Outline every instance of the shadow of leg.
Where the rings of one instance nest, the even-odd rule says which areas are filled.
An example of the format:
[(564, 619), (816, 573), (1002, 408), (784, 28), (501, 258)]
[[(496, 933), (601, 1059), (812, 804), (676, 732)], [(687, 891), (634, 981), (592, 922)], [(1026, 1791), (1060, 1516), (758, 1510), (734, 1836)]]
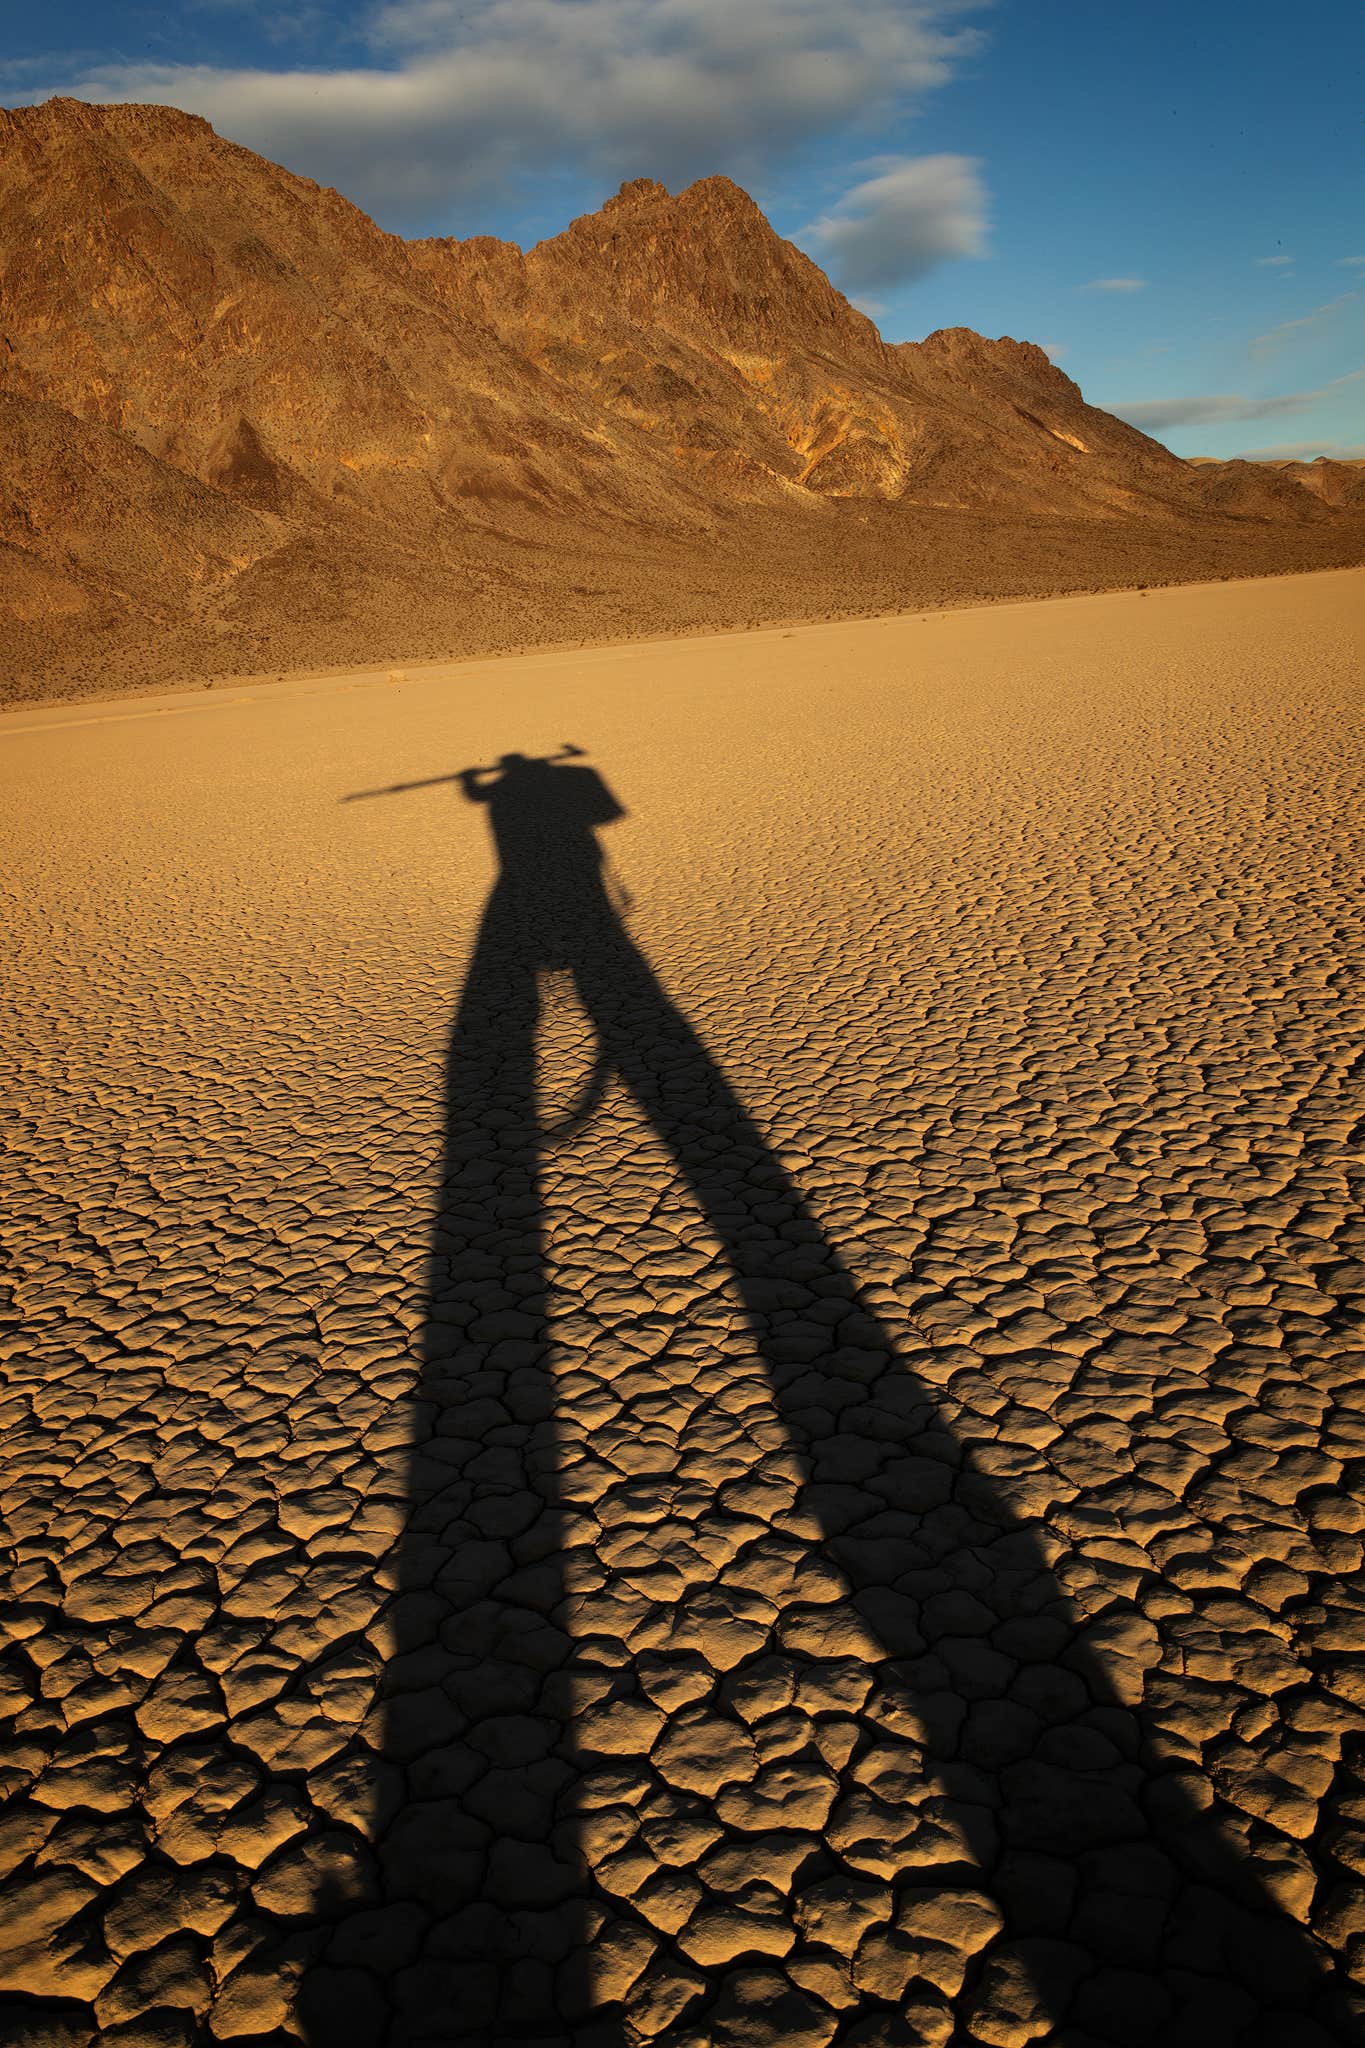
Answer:
[[(1203, 1780), (1182, 1769), (1145, 1709), (1158, 1635), (1141, 1609), (1118, 1599), (1087, 1624), (1058, 1580), (1047, 1498), (993, 1445), (1004, 1480), (982, 1470), (911, 1365), (936, 1350), (912, 1325), (875, 1316), (799, 1190), (613, 915), (592, 902), (572, 934), (576, 981), (603, 1053), (677, 1160), (727, 1267), (731, 1322), (720, 1293), (639, 1347), (616, 1342), (614, 1295), (593, 1252), (582, 1285), (591, 1305), (559, 1412), (549, 1380), (544, 1175), (536, 1102), (537, 945), (495, 891), (451, 1039), (446, 1138), (392, 1648), (376, 1742), (378, 1904), (331, 1909), (336, 1931), (305, 2002), (313, 2042), (601, 2048), (825, 2048), (825, 2044), (1219, 2044), (1279, 2048), (1350, 2039), (1332, 2020), (1317, 1947), (1278, 1906)], [(645, 1227), (593, 1151), (583, 1200), (612, 1203), (628, 1248)]]
[[(1014, 1508), (945, 1422), (710, 1057), (623, 932), (603, 926), (580, 971), (583, 1000), (633, 1095), (675, 1155), (732, 1269), (770, 1385), (775, 1415), (805, 1478), (788, 1503), (772, 1494), (769, 1537), (750, 1544), (747, 1572), (720, 1573), (710, 1599), (744, 1610), (758, 1555), (784, 1597), (765, 1703), (761, 1659), (731, 1671), (708, 1737), (717, 1748), (801, 1694), (804, 1664), (826, 1685), (830, 1653), (852, 1650), (866, 1674), (824, 1828), (824, 1848), (798, 1859), (778, 1915), (789, 1929), (783, 1974), (838, 2002), (828, 1972), (831, 1954), (853, 1964), (855, 2003), (872, 2030), (808, 2037), (942, 2041), (1021, 2042), (1324, 2042), (1337, 2037), (1320, 1949), (1270, 1894), (1203, 1779), (1179, 1767), (1139, 1708), (1160, 1645), (1144, 1613), (1120, 1602), (1087, 1628), (1053, 1574), (1058, 1542)], [(741, 1830), (774, 1826), (776, 1807), (730, 1797), (728, 1819)], [(836, 1570), (861, 1623), (862, 1646), (810, 1558)], [(745, 2038), (721, 1991), (714, 2039)], [(820, 1712), (790, 1738), (820, 1747)]]
[[(586, 1889), (573, 1832), (570, 1645), (562, 1627), (564, 1533), (553, 1400), (547, 1372), (542, 1227), (535, 1092), (536, 962), (515, 917), (496, 893), (485, 918), (453, 1031), (448, 1059), (444, 1164), (432, 1239), (427, 1312), (408, 1463), (408, 1511), (376, 1739), (382, 1750), (375, 1826), (380, 1903), (338, 1921), (325, 1969), (313, 1973), (303, 2003), (311, 2041), (348, 2046), (368, 2038), (416, 2044), (565, 2043), (586, 2011)], [(365, 1980), (383, 1990), (367, 2035)]]

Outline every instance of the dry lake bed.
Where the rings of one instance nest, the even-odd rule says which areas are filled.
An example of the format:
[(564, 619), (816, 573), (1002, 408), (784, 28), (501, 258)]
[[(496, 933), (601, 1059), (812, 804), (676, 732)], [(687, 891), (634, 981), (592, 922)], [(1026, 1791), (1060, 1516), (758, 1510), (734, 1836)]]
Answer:
[(1365, 2034), (1365, 1647), (1362, 1159), (1359, 570), (33, 709), (0, 720), (5, 1076), (0, 1168), (7, 1598), (0, 2039), (34, 2045), (307, 2042), (326, 2048), (822, 2048), (825, 2043), (1309, 2048)]

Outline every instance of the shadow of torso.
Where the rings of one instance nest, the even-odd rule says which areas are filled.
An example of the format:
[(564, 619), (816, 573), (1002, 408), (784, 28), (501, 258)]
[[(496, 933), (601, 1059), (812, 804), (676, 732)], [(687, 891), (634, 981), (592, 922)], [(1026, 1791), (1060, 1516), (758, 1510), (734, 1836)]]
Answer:
[(466, 786), (469, 797), (486, 803), (499, 869), (484, 921), (483, 943), (502, 942), (516, 949), (521, 964), (534, 969), (572, 969), (614, 917), (604, 879), (604, 853), (596, 831), (623, 814), (599, 773), (592, 767), (512, 760), (491, 787)]

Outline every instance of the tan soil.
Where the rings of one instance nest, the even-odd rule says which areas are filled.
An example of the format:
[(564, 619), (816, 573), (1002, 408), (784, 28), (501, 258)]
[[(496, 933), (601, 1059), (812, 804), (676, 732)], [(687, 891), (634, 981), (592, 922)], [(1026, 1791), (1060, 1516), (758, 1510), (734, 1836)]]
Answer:
[(6, 892), (5, 1409), (7, 1882), (0, 1932), (5, 2023), (31, 2042), (228, 2041), (713, 2048), (839, 2043), (1353, 2043), (1361, 2037), (1363, 1223), (1353, 1176), (1361, 1111), (1360, 572), (1044, 603), (17, 712), (0, 724), (0, 871)]

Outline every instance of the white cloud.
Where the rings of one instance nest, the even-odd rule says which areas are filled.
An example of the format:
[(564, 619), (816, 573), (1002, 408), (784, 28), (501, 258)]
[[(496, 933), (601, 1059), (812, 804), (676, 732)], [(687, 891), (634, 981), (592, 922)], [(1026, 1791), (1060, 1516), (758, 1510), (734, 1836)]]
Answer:
[(599, 0), (393, 0), (370, 15), (363, 31), (375, 62), (343, 69), (246, 70), (184, 65), (122, 64), (68, 76), (59, 88), (90, 100), (154, 100), (205, 115), (221, 133), (321, 180), (401, 225), (449, 201), (506, 190), (510, 183), (567, 168), (605, 178), (653, 174), (671, 182), (722, 170), (748, 180), (813, 136), (905, 109), (947, 80), (982, 40), (967, 20), (990, 0)]
[(1255, 267), (1274, 268), (1291, 265), (1295, 260), (1292, 255), (1284, 254), (1279, 254), (1255, 259)]
[(828, 211), (799, 232), (798, 239), (829, 268), (838, 282), (851, 290), (864, 291), (887, 287), (918, 277), (943, 259), (983, 254), (986, 234), (986, 197), (977, 158), (942, 153), (920, 158), (883, 159), (876, 174), (851, 188)]
[(1337, 259), (1338, 266), (1352, 268), (1365, 267), (1365, 255), (1355, 255)]
[(1146, 280), (1138, 277), (1123, 276), (1093, 280), (1079, 288), (1088, 291), (1098, 291), (1122, 293), (1135, 292), (1146, 288)]
[(1337, 460), (1365, 460), (1365, 443), (1348, 444), (1330, 441), (1306, 441), (1277, 444), (1244, 452), (1238, 459), (1253, 461), (1297, 460), (1310, 461), (1319, 456)]
[(1365, 377), (1365, 368), (1360, 368), (1315, 389), (1257, 398), (1236, 394), (1217, 394), (1133, 402), (1111, 406), (1113, 414), (1145, 432), (1156, 433), (1180, 426), (1253, 420), (1302, 411), (1346, 384)]
[(1335, 318), (1341, 310), (1359, 298), (1359, 292), (1350, 291), (1298, 318), (1280, 323), (1265, 333), (1254, 338), (1250, 346), (1253, 357), (1263, 359), (1277, 353), (1292, 341), (1302, 339), (1305, 333), (1315, 331)]

